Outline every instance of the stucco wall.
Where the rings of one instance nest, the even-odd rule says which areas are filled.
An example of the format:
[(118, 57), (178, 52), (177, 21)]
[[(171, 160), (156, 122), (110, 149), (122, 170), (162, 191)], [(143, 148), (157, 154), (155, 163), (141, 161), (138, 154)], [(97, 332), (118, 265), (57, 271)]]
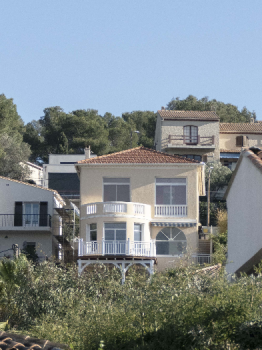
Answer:
[(262, 248), (262, 185), (262, 174), (246, 156), (244, 156), (238, 170), (227, 198), (228, 216), (228, 263), (226, 268), (228, 273), (234, 273), (239, 268)]
[(240, 134), (242, 133), (236, 134), (225, 134), (221, 133), (220, 136), (220, 149), (237, 150), (241, 149), (241, 147), (237, 147), (236, 144), (236, 137), (239, 136), (246, 136), (248, 140), (247, 145), (246, 147), (250, 147), (255, 146), (262, 147), (262, 135), (252, 134)]

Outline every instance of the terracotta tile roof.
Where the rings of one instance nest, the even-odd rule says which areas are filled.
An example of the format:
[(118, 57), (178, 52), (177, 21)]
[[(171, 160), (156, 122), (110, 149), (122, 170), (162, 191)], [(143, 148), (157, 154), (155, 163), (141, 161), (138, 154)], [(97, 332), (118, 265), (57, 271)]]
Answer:
[(250, 150), (246, 151), (246, 153), (247, 156), (256, 167), (261, 171), (262, 171), (262, 159), (259, 157), (262, 157), (262, 152), (261, 152), (257, 155)]
[(63, 202), (64, 202), (62, 198), (59, 193), (55, 190), (48, 188), (43, 187), (33, 184), (32, 184), (25, 182), (13, 179), (6, 177), (0, 176), (0, 179), (6, 180), (18, 183), (29, 186), (37, 188), (44, 190), (50, 191), (56, 194), (56, 195), (62, 203)]
[(219, 121), (219, 116), (213, 111), (194, 111), (174, 110), (159, 110), (158, 113), (163, 119), (182, 120), (202, 120)]
[(62, 344), (51, 342), (47, 340), (43, 340), (35, 338), (31, 338), (31, 337), (18, 334), (7, 333), (3, 331), (0, 331), (0, 349), (5, 350), (30, 350), (50, 350), (69, 349), (69, 346)]
[(170, 155), (165, 153), (142, 147), (138, 147), (136, 148), (130, 149), (115, 153), (106, 155), (99, 156), (95, 158), (91, 158), (80, 161), (76, 164), (131, 164), (129, 163), (136, 164), (149, 164), (172, 163), (196, 163), (200, 164), (200, 162), (195, 160), (184, 158), (186, 157)]
[(260, 123), (220, 123), (220, 133), (245, 133), (258, 134), (262, 134), (262, 123), (258, 122)]
[(237, 149), (231, 149), (233, 150), (227, 149), (220, 149), (220, 153), (240, 153), (241, 152), (241, 148)]
[(221, 270), (222, 266), (219, 262), (219, 264), (203, 268), (196, 271), (198, 273), (210, 276), (211, 277), (216, 277), (219, 273)]

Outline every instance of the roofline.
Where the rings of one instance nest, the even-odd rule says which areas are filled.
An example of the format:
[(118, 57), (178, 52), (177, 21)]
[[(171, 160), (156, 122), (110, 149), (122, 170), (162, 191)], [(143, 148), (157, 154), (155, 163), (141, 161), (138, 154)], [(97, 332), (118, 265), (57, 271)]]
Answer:
[(40, 166), (30, 162), (26, 162), (27, 165), (34, 167), (39, 170), (43, 170), (43, 167)]
[(219, 131), (220, 134), (241, 134), (239, 135), (246, 134), (262, 134), (262, 131), (257, 131), (251, 132), (253, 131), (246, 131), (248, 132), (244, 131)]
[(59, 200), (65, 204), (64, 200), (63, 199), (57, 191), (49, 188), (47, 188), (32, 184), (18, 180), (9, 178), (8, 177), (0, 176), (0, 181), (1, 179), (13, 182), (24, 185), (30, 186), (38, 189), (45, 190), (50, 191), (48, 192), (53, 192), (53, 194), (59, 198)]
[(212, 121), (216, 122), (220, 120), (218, 119), (208, 119), (202, 118), (204, 119), (196, 118), (175, 118), (177, 117), (172, 118), (168, 117), (170, 118), (167, 118), (160, 116), (163, 120), (182, 120), (180, 121), (187, 120), (203, 121)]

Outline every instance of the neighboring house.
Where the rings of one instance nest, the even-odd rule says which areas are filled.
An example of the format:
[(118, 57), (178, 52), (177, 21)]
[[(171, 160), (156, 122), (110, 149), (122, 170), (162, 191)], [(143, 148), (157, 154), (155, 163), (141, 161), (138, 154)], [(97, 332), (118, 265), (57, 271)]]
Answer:
[(220, 150), (220, 160), (223, 165), (228, 166), (232, 170), (234, 170), (241, 151), (243, 148), (255, 146), (256, 147), (262, 147), (262, 122), (255, 122), (252, 118), (251, 123), (220, 123), (220, 134), (219, 136), (220, 140), (219, 144)]
[(89, 158), (95, 157), (97, 155), (92, 154), (90, 148), (85, 148), (85, 154), (49, 154), (49, 164), (44, 164), (43, 167), (44, 171), (43, 182), (43, 186), (46, 188), (51, 188), (57, 190), (62, 197), (69, 200), (75, 204), (75, 205), (79, 206), (80, 190), (80, 184), (79, 179), (77, 175), (76, 170), (74, 165), (79, 161)]
[(30, 171), (30, 175), (28, 176), (26, 180), (30, 180), (34, 182), (35, 184), (39, 186), (43, 186), (43, 169), (42, 167), (30, 162), (26, 162), (25, 164), (26, 164)]
[(55, 237), (62, 234), (61, 227), (61, 218), (56, 212), (55, 208), (62, 208), (65, 203), (61, 197), (56, 191), (49, 189), (45, 189), (39, 186), (3, 177), (0, 177), (0, 257), (12, 255), (11, 249), (13, 244), (17, 244), (20, 249), (29, 248), (37, 254), (40, 260), (44, 260), (46, 257), (57, 256), (57, 251), (59, 247), (58, 241)]
[(228, 215), (228, 260), (226, 269), (229, 274), (243, 272), (249, 273), (253, 271), (253, 265), (257, 264), (262, 258), (262, 168), (262, 151), (256, 150), (244, 150), (241, 154), (225, 195), (227, 201)]
[(209, 161), (219, 160), (219, 118), (214, 111), (188, 111), (166, 110), (163, 106), (162, 109), (157, 112), (157, 118), (155, 136), (155, 147), (157, 151), (163, 151), (169, 154), (180, 155), (188, 158), (206, 162)]
[(112, 263), (122, 269), (123, 274), (129, 266), (135, 263), (149, 266), (151, 274), (157, 258), (157, 270), (173, 267), (180, 262), (179, 258), (187, 251), (188, 254), (197, 254), (199, 243), (198, 229), (199, 219), (199, 195), (205, 195), (204, 170), (204, 165), (197, 161), (167, 154), (142, 147), (136, 148), (81, 161), (75, 165), (80, 179), (80, 196), (81, 204), (79, 254), (79, 269), (80, 273), (89, 263)]

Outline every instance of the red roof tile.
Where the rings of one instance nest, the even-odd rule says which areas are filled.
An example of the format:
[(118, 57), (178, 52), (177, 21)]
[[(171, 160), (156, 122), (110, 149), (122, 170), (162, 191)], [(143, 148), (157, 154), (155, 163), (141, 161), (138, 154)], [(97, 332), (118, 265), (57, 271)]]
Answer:
[(237, 149), (230, 149), (232, 150), (228, 149), (220, 149), (220, 153), (240, 153), (241, 152), (241, 148)]
[(202, 120), (219, 121), (219, 116), (213, 111), (193, 111), (173, 110), (159, 110), (158, 113), (163, 119), (182, 120)]
[(220, 133), (247, 133), (262, 134), (262, 123), (220, 123)]
[(138, 164), (150, 164), (173, 163), (199, 163), (198, 161), (179, 156), (170, 155), (162, 152), (157, 151), (143, 147), (139, 147), (130, 149), (115, 153), (99, 156), (95, 158), (91, 158), (80, 161), (76, 164), (131, 164), (129, 163)]

